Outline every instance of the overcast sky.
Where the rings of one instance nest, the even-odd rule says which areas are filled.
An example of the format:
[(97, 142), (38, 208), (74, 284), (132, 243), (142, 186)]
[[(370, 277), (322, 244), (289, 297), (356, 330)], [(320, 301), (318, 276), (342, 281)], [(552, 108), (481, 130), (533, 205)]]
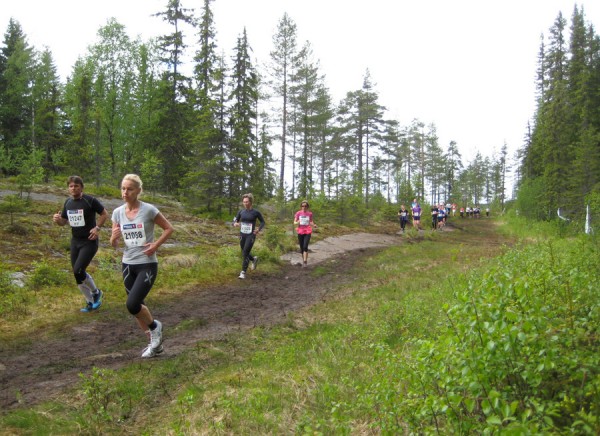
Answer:
[[(414, 119), (436, 125), (440, 146), (445, 150), (450, 141), (456, 141), (465, 161), (470, 161), (477, 150), (487, 157), (507, 143), (511, 155), (522, 145), (527, 125), (535, 110), (535, 71), (541, 35), (547, 36), (560, 11), (570, 21), (574, 6), (583, 7), (587, 23), (593, 23), (597, 34), (600, 20), (600, 1), (540, 0), (369, 0), (215, 0), (212, 4), (219, 51), (231, 58), (236, 39), (245, 28), (257, 62), (261, 65), (268, 60), (278, 22), (286, 12), (296, 24), (299, 45), (308, 40), (311, 44), (334, 100), (339, 101), (349, 91), (360, 90), (365, 72), (369, 70), (381, 103), (389, 110), (385, 118), (396, 119), (404, 127)], [(86, 54), (87, 47), (97, 41), (96, 32), (111, 16), (125, 26), (131, 37), (140, 36), (144, 40), (168, 31), (160, 19), (151, 15), (165, 9), (168, 0), (1, 0), (0, 25), (4, 35), (10, 16), (19, 21), (31, 45), (40, 50), (46, 45), (52, 52), (62, 81), (68, 76), (77, 58)], [(182, 0), (182, 6), (195, 9), (199, 17), (203, 0)]]

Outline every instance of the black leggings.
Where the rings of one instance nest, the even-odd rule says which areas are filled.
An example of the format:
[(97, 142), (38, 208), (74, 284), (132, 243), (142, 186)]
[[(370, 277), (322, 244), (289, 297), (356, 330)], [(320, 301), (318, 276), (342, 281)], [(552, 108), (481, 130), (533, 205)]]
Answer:
[(81, 239), (72, 238), (70, 246), (70, 257), (74, 276), (77, 284), (80, 284), (84, 282), (86, 278), (86, 268), (88, 267), (98, 250), (99, 244), (97, 239), (95, 240)]
[(145, 299), (152, 287), (157, 277), (158, 267), (158, 263), (134, 264), (126, 264), (122, 263), (122, 269), (124, 284), (128, 296), (126, 304), (129, 313), (135, 316), (141, 311)]
[(300, 248), (300, 251), (303, 253), (308, 252), (308, 246), (311, 238), (311, 234), (298, 234), (298, 240)]
[(253, 247), (255, 240), (255, 236), (252, 232), (252, 234), (244, 235), (240, 236), (240, 247), (242, 251), (243, 260), (242, 265), (242, 271), (246, 272), (249, 264), (253, 260), (253, 256), (251, 255), (251, 251)]

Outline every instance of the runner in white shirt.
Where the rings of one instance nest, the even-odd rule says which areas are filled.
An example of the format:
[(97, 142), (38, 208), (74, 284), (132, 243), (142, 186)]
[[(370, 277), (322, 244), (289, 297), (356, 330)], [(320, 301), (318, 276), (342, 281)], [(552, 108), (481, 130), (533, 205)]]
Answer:
[[(143, 358), (153, 357), (163, 352), (162, 323), (154, 318), (144, 302), (156, 279), (158, 271), (158, 262), (156, 254), (159, 247), (170, 237), (174, 230), (172, 225), (154, 205), (140, 201), (138, 197), (142, 191), (142, 182), (138, 175), (128, 173), (121, 182), (121, 194), (125, 204), (114, 210), (112, 216), (113, 227), (110, 241), (112, 246), (117, 248), (120, 238), (124, 240), (125, 248), (122, 260), (122, 270), (124, 283), (127, 294), (127, 300), (126, 305), (129, 313), (133, 315), (141, 329), (150, 337), (150, 342), (141, 354)], [(155, 224), (163, 229), (161, 236), (155, 240), (154, 232)]]

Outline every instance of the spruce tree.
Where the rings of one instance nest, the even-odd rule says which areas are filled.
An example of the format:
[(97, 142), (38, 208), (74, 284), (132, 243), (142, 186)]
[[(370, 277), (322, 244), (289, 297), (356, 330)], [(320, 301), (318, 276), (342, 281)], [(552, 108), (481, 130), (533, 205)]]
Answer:
[(43, 151), (42, 165), (44, 174), (44, 180), (48, 183), (50, 175), (56, 171), (55, 157), (62, 145), (61, 130), (61, 111), (62, 88), (51, 53), (47, 48), (40, 55), (34, 71), (32, 86), (33, 114), (32, 142), (35, 147)]
[(33, 79), (34, 71), (34, 57), (33, 48), (29, 46), (21, 26), (17, 21), (10, 19), (4, 40), (4, 45), (1, 49), (0, 74), (0, 136), (3, 140), (4, 153), (8, 158), (3, 160), (5, 165), (1, 170), (8, 174), (14, 174), (19, 165), (31, 151), (32, 101), (30, 85)]
[(258, 77), (250, 56), (252, 50), (248, 42), (246, 30), (245, 28), (242, 35), (238, 38), (233, 61), (231, 92), (230, 96), (231, 106), (229, 123), (231, 130), (231, 142), (228, 155), (229, 159), (229, 176), (230, 183), (228, 195), (231, 202), (238, 202), (243, 190), (252, 190), (257, 195), (265, 195), (264, 186), (261, 180), (266, 162), (260, 162), (261, 155), (254, 129), (257, 119), (256, 106), (259, 95), (258, 90)]
[[(225, 194), (226, 175), (225, 171), (226, 163), (226, 148), (230, 146), (225, 124), (227, 110), (226, 106), (226, 70), (225, 61), (217, 55), (213, 15), (210, 6), (212, 0), (204, 0), (201, 17), (198, 24), (198, 48), (194, 57), (194, 116), (193, 125), (189, 129), (190, 140), (193, 145), (192, 154), (192, 164), (186, 179), (186, 185), (194, 188), (194, 203), (198, 206), (202, 205), (206, 210), (220, 212), (222, 208)], [(190, 201), (192, 194), (189, 189), (186, 195)]]
[(192, 149), (189, 133), (193, 122), (193, 107), (195, 100), (192, 92), (191, 79), (182, 73), (183, 57), (186, 46), (183, 29), (187, 26), (194, 28), (196, 23), (191, 11), (183, 7), (181, 0), (169, 0), (165, 11), (154, 14), (169, 24), (172, 29), (171, 33), (159, 37), (157, 47), (161, 62), (165, 68), (161, 74), (161, 78), (154, 101), (154, 109), (157, 115), (155, 127), (156, 143), (158, 157), (163, 163), (163, 186), (166, 191), (174, 193), (182, 183), (182, 177), (189, 172)]
[(276, 34), (273, 37), (273, 41), (274, 49), (270, 52), (271, 62), (271, 73), (274, 93), (281, 98), (280, 114), (281, 130), (280, 138), (281, 142), (281, 157), (279, 177), (279, 191), (280, 195), (284, 195), (285, 187), (285, 170), (287, 147), (288, 124), (289, 118), (288, 107), (290, 99), (289, 90), (290, 78), (294, 71), (293, 61), (296, 55), (297, 48), (296, 25), (286, 12), (278, 23)]

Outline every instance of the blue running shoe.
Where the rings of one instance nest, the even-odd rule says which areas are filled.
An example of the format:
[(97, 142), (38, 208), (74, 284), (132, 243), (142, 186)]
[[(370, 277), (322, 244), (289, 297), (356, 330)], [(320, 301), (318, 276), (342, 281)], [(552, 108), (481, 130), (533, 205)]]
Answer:
[(94, 299), (93, 303), (92, 304), (92, 308), (93, 310), (97, 310), (102, 304), (103, 297), (103, 293), (101, 290), (97, 290), (99, 291), (93, 295)]
[(94, 310), (93, 307), (93, 303), (89, 302), (87, 302), (86, 306), (80, 309), (80, 311), (86, 313), (90, 312)]

